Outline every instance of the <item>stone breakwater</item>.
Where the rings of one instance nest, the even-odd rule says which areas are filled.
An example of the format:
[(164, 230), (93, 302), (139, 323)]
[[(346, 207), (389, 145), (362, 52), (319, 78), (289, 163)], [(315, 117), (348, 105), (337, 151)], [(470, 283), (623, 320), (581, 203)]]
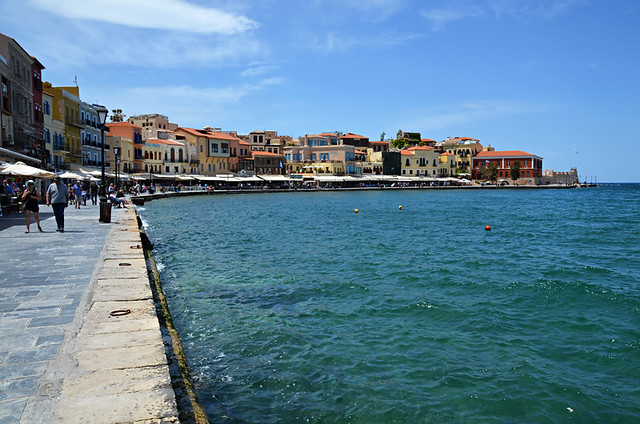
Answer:
[(126, 422), (163, 423), (176, 423), (180, 422), (161, 326), (159, 322), (134, 209), (128, 209), (117, 214), (88, 288), (80, 301), (72, 322), (65, 331), (64, 340), (55, 358), (51, 360), (35, 395), (29, 398), (21, 419), (25, 423), (51, 422), (70, 423), (122, 423)]

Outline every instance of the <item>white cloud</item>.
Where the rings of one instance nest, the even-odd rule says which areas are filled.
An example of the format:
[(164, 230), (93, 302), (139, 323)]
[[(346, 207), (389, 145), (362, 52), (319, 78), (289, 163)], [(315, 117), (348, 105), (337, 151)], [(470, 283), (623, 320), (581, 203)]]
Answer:
[(227, 35), (241, 33), (256, 28), (258, 23), (246, 17), (216, 9), (199, 6), (183, 0), (94, 0), (90, 1), (82, 0), (29, 0), (36, 8), (72, 19), (81, 19), (99, 21), (131, 27), (151, 29), (159, 29), (192, 32), (204, 34), (220, 34)]
[(263, 75), (272, 71), (279, 69), (279, 66), (275, 65), (258, 65), (245, 69), (242, 73), (241, 71), (241, 76), (248, 77), (253, 77)]
[(431, 21), (433, 31), (439, 31), (444, 30), (445, 26), (451, 22), (461, 19), (471, 17), (477, 17), (482, 15), (482, 12), (478, 9), (472, 8), (464, 10), (452, 9), (443, 9), (421, 10), (420, 13), (423, 17)]
[(565, 14), (576, 8), (587, 4), (587, 0), (487, 0), (484, 4), (476, 2), (473, 6), (468, 5), (464, 6), (441, 8), (420, 11), (420, 15), (432, 22), (432, 31), (442, 31), (449, 23), (466, 18), (478, 18), (488, 16), (492, 14), (497, 18), (504, 16), (512, 16), (521, 19), (552, 19)]
[(587, 0), (489, 0), (489, 7), (497, 17), (504, 15), (511, 15), (519, 18), (552, 19), (565, 14), (576, 8), (583, 6), (587, 4)]

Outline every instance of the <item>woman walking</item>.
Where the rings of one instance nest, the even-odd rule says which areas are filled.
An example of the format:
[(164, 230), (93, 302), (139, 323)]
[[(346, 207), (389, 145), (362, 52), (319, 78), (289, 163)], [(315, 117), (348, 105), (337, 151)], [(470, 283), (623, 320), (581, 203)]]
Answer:
[(40, 200), (40, 195), (35, 188), (35, 184), (33, 180), (29, 180), (26, 184), (26, 188), (22, 194), (21, 199), (24, 205), (26, 221), (26, 229), (25, 233), (30, 233), (30, 220), (31, 212), (33, 212), (36, 223), (39, 231), (41, 232), (43, 231), (40, 225), (39, 216), (39, 207), (38, 203)]

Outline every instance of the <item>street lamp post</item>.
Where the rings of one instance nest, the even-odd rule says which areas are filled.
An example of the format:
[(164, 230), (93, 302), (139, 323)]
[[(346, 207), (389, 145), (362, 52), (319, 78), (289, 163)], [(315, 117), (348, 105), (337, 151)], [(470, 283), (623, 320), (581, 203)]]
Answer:
[(118, 179), (119, 173), (119, 168), (120, 156), (121, 152), (120, 151), (120, 147), (114, 146), (113, 149), (115, 160), (115, 181), (116, 191), (120, 190), (119, 189), (119, 177)]
[(111, 213), (110, 204), (107, 203), (106, 191), (105, 189), (106, 185), (105, 174), (105, 138), (104, 133), (108, 111), (104, 106), (101, 105), (96, 107), (96, 111), (98, 115), (98, 119), (101, 126), (101, 152), (102, 156), (101, 165), (101, 187), (99, 195), (100, 195), (100, 222), (106, 223), (110, 223)]

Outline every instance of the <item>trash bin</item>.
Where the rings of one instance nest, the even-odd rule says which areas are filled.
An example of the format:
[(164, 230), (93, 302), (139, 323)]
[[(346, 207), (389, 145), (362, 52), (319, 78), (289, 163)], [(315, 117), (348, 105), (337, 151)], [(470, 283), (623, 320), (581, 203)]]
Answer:
[(111, 221), (111, 203), (107, 201), (100, 201), (100, 217), (99, 221), (105, 223), (110, 223)]

